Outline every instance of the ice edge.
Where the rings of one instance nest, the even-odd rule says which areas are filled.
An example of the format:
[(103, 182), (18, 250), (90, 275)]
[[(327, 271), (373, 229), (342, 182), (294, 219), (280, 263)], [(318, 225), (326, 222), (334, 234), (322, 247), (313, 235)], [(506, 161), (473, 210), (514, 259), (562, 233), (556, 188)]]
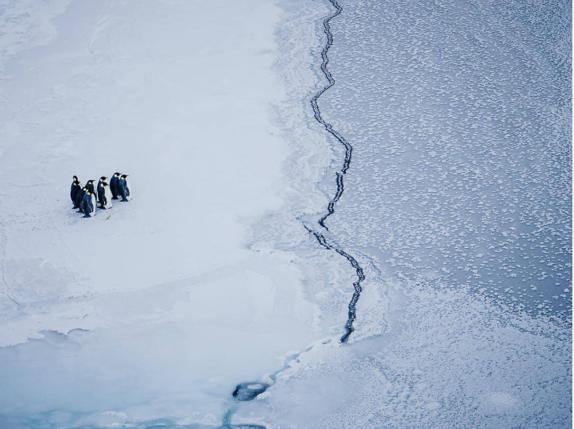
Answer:
[[(353, 147), (343, 136), (334, 129), (332, 125), (323, 118), (318, 103), (319, 98), (328, 90), (335, 85), (335, 80), (327, 67), (329, 62), (328, 52), (333, 44), (333, 36), (331, 31), (330, 22), (342, 13), (343, 9), (336, 0), (326, 0), (334, 7), (335, 11), (323, 19), (323, 30), (326, 37), (326, 42), (321, 52), (322, 61), (320, 68), (327, 81), (325, 85), (311, 97), (310, 103), (313, 110), (315, 120), (345, 148), (345, 155), (340, 169), (335, 172), (336, 178), (336, 192), (329, 201), (326, 213), (321, 216), (317, 222), (325, 231), (329, 231), (325, 223), (328, 217), (334, 214), (336, 204), (344, 193), (344, 176), (351, 166)], [(355, 270), (358, 279), (353, 284), (354, 291), (348, 306), (348, 316), (344, 328), (345, 332), (340, 338), (340, 343), (346, 343), (354, 330), (353, 324), (356, 318), (356, 307), (362, 291), (361, 283), (366, 279), (363, 269), (353, 256), (326, 238), (324, 234), (314, 229), (303, 222), (305, 229), (314, 236), (321, 247), (334, 251), (345, 258)], [(291, 361), (296, 359), (303, 353), (313, 348), (311, 346), (302, 352), (290, 357), (283, 367), (270, 376), (271, 383), (251, 382), (241, 383), (236, 386), (232, 394), (233, 401), (250, 401), (256, 398), (274, 384), (279, 373), (288, 368)], [(231, 420), (237, 408), (237, 404), (232, 404), (224, 414), (221, 429), (251, 428), (264, 429), (265, 426), (248, 424), (232, 425)], [(254, 384), (259, 388), (253, 389)]]

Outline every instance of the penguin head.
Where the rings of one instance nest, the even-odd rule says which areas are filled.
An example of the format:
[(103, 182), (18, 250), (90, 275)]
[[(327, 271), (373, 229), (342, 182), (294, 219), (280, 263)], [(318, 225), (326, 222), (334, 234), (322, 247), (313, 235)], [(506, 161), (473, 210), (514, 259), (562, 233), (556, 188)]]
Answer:
[(106, 181), (107, 179), (107, 177), (105, 176), (101, 176), (100, 179), (102, 181)]
[(122, 173), (121, 178), (125, 179), (129, 176), (127, 174), (123, 174)]
[(89, 184), (93, 184), (94, 180), (88, 180), (87, 183)]
[(114, 176), (119, 177), (120, 175), (120, 173), (118, 172), (116, 172), (115, 171)]
[(79, 182), (79, 181), (78, 177), (74, 175), (73, 177), (73, 181), (75, 182)]

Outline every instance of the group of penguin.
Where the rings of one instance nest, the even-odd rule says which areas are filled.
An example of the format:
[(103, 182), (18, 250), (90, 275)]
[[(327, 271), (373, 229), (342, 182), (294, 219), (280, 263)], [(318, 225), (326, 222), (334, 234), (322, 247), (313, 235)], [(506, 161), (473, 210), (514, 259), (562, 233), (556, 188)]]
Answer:
[(128, 175), (115, 172), (108, 184), (106, 176), (101, 176), (95, 189), (94, 186), (94, 180), (88, 180), (83, 188), (77, 176), (73, 176), (70, 194), (74, 209), (79, 209), (78, 212), (84, 214), (84, 217), (91, 217), (95, 215), (98, 201), (101, 209), (108, 209), (112, 207), (112, 200), (116, 200), (121, 196), (121, 201), (126, 202), (130, 200), (130, 188), (127, 179)]

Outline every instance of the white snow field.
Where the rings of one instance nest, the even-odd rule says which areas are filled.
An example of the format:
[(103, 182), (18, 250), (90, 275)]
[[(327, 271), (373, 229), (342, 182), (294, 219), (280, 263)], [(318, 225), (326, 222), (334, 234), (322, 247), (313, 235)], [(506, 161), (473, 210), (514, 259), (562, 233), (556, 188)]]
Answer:
[[(324, 199), (312, 187), (323, 170), (306, 166), (326, 163), (330, 154), (321, 134), (302, 125), (300, 151), (310, 144), (319, 149), (300, 158), (285, 137), (286, 122), (277, 122), (278, 110), (290, 99), (304, 100), (301, 90), (287, 90), (276, 69), (278, 50), (275, 33), (281, 10), (270, 1), (179, 0), (107, 1), (3, 1), (0, 5), (0, 61), (2, 73), (0, 87), (0, 272), (0, 429), (32, 428), (109, 427), (164, 418), (174, 422), (219, 426), (236, 383), (255, 379), (281, 368), (285, 354), (300, 350), (344, 324), (346, 295), (330, 300), (339, 313), (331, 321), (320, 317), (319, 307), (303, 297), (302, 283), (323, 284), (305, 255), (273, 250), (262, 238), (273, 234), (284, 247), (304, 240), (312, 253), (318, 251), (292, 212), (318, 211)], [(86, 220), (73, 210), (68, 194), (72, 175), (77, 174), (83, 182), (117, 171), (130, 174), (134, 198)], [(346, 267), (338, 259), (327, 256), (321, 264), (330, 273)], [(299, 61), (286, 67), (303, 70), (311, 61), (309, 52), (302, 52)], [(316, 80), (308, 67), (299, 86), (307, 92)], [(312, 24), (306, 32), (310, 44), (315, 41)], [(287, 182), (287, 168), (301, 185)], [(296, 125), (303, 115), (296, 112), (290, 119)]]

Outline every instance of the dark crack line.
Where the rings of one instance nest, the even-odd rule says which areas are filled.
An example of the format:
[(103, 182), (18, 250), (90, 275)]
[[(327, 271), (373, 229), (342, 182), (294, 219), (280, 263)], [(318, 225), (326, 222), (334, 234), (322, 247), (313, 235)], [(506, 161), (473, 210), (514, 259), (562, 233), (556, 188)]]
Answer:
[(339, 340), (345, 344), (354, 330), (353, 324), (356, 318), (356, 305), (360, 297), (362, 290), (363, 290), (361, 284), (366, 278), (366, 277), (362, 268), (356, 259), (351, 255), (340, 248), (334, 246), (329, 243), (324, 235), (304, 225), (308, 232), (313, 235), (321, 246), (328, 250), (334, 251), (346, 259), (356, 271), (357, 279), (353, 284), (354, 291), (351, 299), (348, 305), (348, 316), (345, 325), (345, 332)]
[[(336, 0), (327, 0), (336, 9), (333, 13), (323, 19), (323, 27), (327, 40), (321, 52), (322, 62), (320, 68), (327, 80), (327, 84), (314, 95), (310, 101), (316, 121), (323, 126), (328, 133), (344, 146), (345, 154), (341, 168), (336, 173), (336, 192), (329, 202), (327, 207), (327, 211), (317, 222), (324, 230), (329, 231), (325, 223), (328, 217), (334, 214), (336, 204), (344, 193), (344, 177), (351, 165), (353, 147), (341, 134), (334, 129), (332, 125), (323, 118), (318, 103), (319, 98), (328, 90), (335, 85), (335, 80), (327, 67), (329, 62), (328, 52), (333, 43), (333, 37), (330, 25), (331, 20), (341, 14), (343, 9)], [(238, 407), (237, 401), (250, 401), (256, 398), (270, 387), (275, 384), (278, 375), (289, 367), (290, 362), (299, 358), (301, 354), (312, 349), (312, 346), (290, 357), (282, 368), (270, 375), (270, 383), (259, 382), (241, 383), (236, 386), (231, 396), (233, 402), (224, 414), (221, 429), (236, 429), (240, 428), (259, 429), (265, 429), (265, 426), (257, 425), (232, 425), (231, 420)], [(353, 324), (356, 318), (356, 306), (362, 291), (362, 282), (366, 279), (363, 269), (354, 257), (338, 246), (329, 242), (324, 234), (315, 230), (303, 223), (307, 231), (312, 234), (320, 245), (327, 250), (334, 251), (346, 259), (355, 270), (357, 278), (353, 283), (354, 290), (353, 295), (348, 305), (348, 316), (345, 325), (345, 332), (340, 339), (340, 343), (346, 343), (354, 330)]]
[(343, 178), (350, 166), (353, 147), (346, 140), (343, 136), (333, 129), (332, 125), (323, 119), (318, 103), (319, 98), (328, 90), (335, 85), (335, 80), (328, 68), (329, 59), (328, 52), (333, 43), (333, 38), (330, 25), (330, 21), (342, 13), (342, 8), (336, 0), (328, 0), (335, 9), (335, 12), (330, 15), (323, 20), (323, 26), (327, 41), (321, 52), (322, 63), (320, 68), (327, 80), (327, 84), (312, 97), (310, 102), (313, 110), (316, 121), (322, 125), (328, 133), (332, 135), (345, 149), (345, 155), (343, 164), (340, 170), (336, 172), (336, 178), (337, 190), (334, 196), (330, 201), (328, 205), (327, 213), (320, 218), (319, 223), (322, 227), (328, 230), (325, 222), (334, 212), (335, 205), (343, 194), (344, 190)]
[[(320, 67), (328, 83), (312, 97), (310, 103), (314, 113), (314, 117), (319, 124), (344, 147), (345, 151), (344, 159), (340, 169), (336, 173), (336, 192), (329, 202), (327, 208), (327, 212), (318, 220), (318, 224), (327, 231), (329, 230), (325, 223), (329, 216), (333, 215), (335, 211), (335, 206), (344, 192), (344, 177), (351, 165), (353, 150), (352, 145), (323, 118), (318, 102), (321, 96), (335, 85), (335, 80), (328, 68), (329, 61), (328, 52), (333, 44), (333, 36), (331, 30), (330, 22), (342, 13), (343, 9), (337, 0), (328, 0), (336, 10), (323, 20), (323, 29), (326, 36), (326, 42), (321, 53), (322, 62)], [(353, 295), (348, 305), (348, 316), (345, 325), (345, 332), (340, 339), (341, 343), (346, 343), (354, 329), (353, 325), (356, 318), (356, 306), (362, 291), (362, 283), (365, 279), (364, 271), (356, 259), (348, 253), (335, 245), (329, 243), (325, 235), (304, 225), (308, 232), (312, 234), (321, 246), (328, 250), (332, 250), (345, 258), (356, 271), (357, 279), (353, 284), (354, 290)]]

